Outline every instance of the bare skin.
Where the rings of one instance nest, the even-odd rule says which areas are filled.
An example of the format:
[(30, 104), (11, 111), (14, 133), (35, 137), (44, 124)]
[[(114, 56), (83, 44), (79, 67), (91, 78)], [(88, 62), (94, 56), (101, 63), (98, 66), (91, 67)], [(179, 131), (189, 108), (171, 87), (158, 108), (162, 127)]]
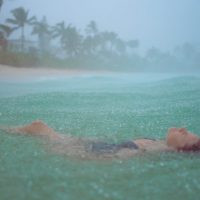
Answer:
[(170, 128), (168, 131), (167, 137), (166, 138), (166, 142), (168, 146), (174, 148), (178, 151), (200, 151), (200, 140), (199, 136), (195, 135), (195, 134), (188, 131), (184, 128)]
[(28, 125), (6, 129), (6, 131), (12, 133), (16, 133), (34, 136), (41, 137), (50, 142), (48, 142), (50, 149), (53, 153), (63, 154), (80, 158), (87, 159), (111, 159), (115, 158), (124, 159), (132, 157), (136, 155), (139, 155), (145, 152), (156, 152), (179, 151), (195, 151), (200, 150), (200, 138), (196, 135), (187, 131), (186, 129), (182, 128), (172, 128), (168, 130), (167, 136), (165, 140), (160, 140), (142, 139), (130, 140), (137, 145), (137, 149), (133, 149), (126, 147), (121, 148), (117, 151), (100, 153), (96, 152), (92, 152), (90, 149), (90, 144), (97, 141), (92, 139), (75, 137), (68, 135), (59, 133), (48, 127), (44, 122), (37, 120)]

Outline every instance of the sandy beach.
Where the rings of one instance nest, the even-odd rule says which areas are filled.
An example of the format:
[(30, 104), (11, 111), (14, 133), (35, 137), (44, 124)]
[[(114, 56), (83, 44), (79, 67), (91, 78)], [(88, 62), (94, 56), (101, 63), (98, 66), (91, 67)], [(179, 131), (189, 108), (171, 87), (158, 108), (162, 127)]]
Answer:
[[(80, 70), (62, 69), (56, 69), (41, 67), (35, 67), (30, 68), (20, 67), (16, 67), (5, 65), (0, 65), (0, 80), (21, 80), (21, 79), (25, 80), (37, 78), (47, 77), (51, 78), (52, 77), (58, 77), (73, 76), (77, 76), (87, 74), (92, 72), (85, 70)], [(101, 73), (103, 72), (99, 72), (97, 73)]]
[(195, 73), (187, 72), (189, 73), (184, 72), (180, 73), (173, 73), (145, 72), (147, 73), (141, 72), (124, 72), (104, 70), (92, 70), (82, 69), (84, 70), (78, 69), (67, 69), (40, 67), (16, 67), (5, 65), (0, 64), (0, 81), (17, 82), (25, 81), (42, 80), (52, 79), (53, 80), (58, 78), (73, 77), (88, 76), (92, 75), (96, 76), (107, 75), (116, 75), (116, 76), (120, 75), (121, 78), (126, 78), (131, 76), (136, 82), (144, 82), (161, 80), (181, 76), (198, 76), (199, 72), (194, 74)]

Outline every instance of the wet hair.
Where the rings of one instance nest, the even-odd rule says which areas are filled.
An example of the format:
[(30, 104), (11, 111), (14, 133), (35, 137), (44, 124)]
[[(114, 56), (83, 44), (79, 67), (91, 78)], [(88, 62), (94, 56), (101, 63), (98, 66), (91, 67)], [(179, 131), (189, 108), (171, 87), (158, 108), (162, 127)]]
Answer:
[(183, 151), (188, 152), (186, 151), (193, 152), (200, 151), (200, 140), (199, 138), (198, 142), (194, 143), (196, 144), (191, 145), (187, 145), (183, 147), (179, 148), (178, 147), (178, 151)]

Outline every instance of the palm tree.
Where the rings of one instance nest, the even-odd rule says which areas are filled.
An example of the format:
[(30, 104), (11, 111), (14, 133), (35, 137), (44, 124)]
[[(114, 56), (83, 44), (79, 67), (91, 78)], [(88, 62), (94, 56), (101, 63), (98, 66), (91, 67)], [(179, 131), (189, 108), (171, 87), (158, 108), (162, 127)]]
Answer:
[(119, 55), (120, 53), (121, 55), (126, 53), (126, 45), (124, 41), (122, 39), (118, 38), (117, 40), (116, 38), (115, 46), (118, 53), (119, 51)]
[(114, 46), (116, 42), (118, 37), (116, 33), (112, 32), (104, 31), (106, 32), (102, 32), (101, 34), (103, 49), (103, 51), (110, 51), (112, 54), (113, 49), (113, 45)]
[(60, 44), (63, 49), (64, 47), (62, 41), (63, 41), (65, 36), (65, 32), (67, 28), (64, 21), (61, 22), (56, 24), (52, 29), (52, 37), (54, 38), (58, 38), (59, 36), (60, 40)]
[(1, 9), (3, 4), (3, 0), (0, 0), (0, 11)]
[(85, 30), (88, 35), (92, 35), (93, 36), (97, 34), (98, 32), (98, 28), (96, 22), (92, 20), (91, 22), (90, 20), (90, 22), (87, 26)]
[(99, 34), (95, 34), (97, 35), (91, 36), (90, 35), (86, 37), (83, 41), (82, 46), (83, 52), (86, 52), (88, 55), (98, 53), (97, 50), (98, 52), (98, 47), (101, 45), (102, 41), (101, 35)]
[(25, 25), (29, 25), (33, 23), (35, 19), (35, 17), (30, 17), (30, 18), (28, 17), (29, 11), (27, 11), (22, 7), (18, 7), (20, 8), (17, 8), (11, 11), (11, 12), (13, 16), (13, 18), (8, 18), (6, 21), (11, 24), (15, 26), (14, 28), (17, 29), (21, 28), (21, 49), (23, 52), (24, 46), (25, 36), (24, 31), (25, 33)]
[(4, 24), (0, 24), (0, 32), (2, 32), (7, 39), (10, 35), (15, 29), (10, 27), (10, 26)]
[(82, 44), (82, 52), (87, 54), (88, 55), (92, 54), (94, 44), (93, 46), (93, 37), (89, 36), (87, 36), (84, 40)]
[(71, 57), (77, 55), (80, 50), (81, 47), (82, 37), (75, 27), (73, 27), (70, 25), (65, 29), (63, 37), (61, 39), (62, 44), (63, 42), (63, 46), (67, 54)]
[(7, 40), (10, 35), (15, 29), (10, 27), (10, 26), (4, 24), (0, 24), (0, 46), (2, 46), (3, 50), (6, 50), (7, 48), (8, 42)]
[(39, 46), (42, 52), (43, 52), (47, 51), (50, 39), (51, 32), (50, 32), (48, 23), (47, 22), (46, 17), (42, 17), (44, 18), (40, 21), (37, 21), (37, 18), (33, 23), (33, 28), (32, 33), (33, 35), (37, 35), (38, 37)]

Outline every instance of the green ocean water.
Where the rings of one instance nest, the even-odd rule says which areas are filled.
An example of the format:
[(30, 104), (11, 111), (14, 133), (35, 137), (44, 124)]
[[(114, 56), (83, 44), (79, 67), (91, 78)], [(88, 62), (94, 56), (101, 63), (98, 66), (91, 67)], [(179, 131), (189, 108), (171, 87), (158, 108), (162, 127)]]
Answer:
[[(148, 137), (163, 139), (169, 127), (186, 127), (191, 131), (200, 134), (200, 77), (196, 75), (185, 76), (176, 76), (146, 75), (134, 76), (130, 74), (116, 75), (90, 75), (86, 76), (42, 78), (35, 80), (8, 81), (0, 80), (0, 125), (11, 126), (26, 124), (37, 119), (43, 120), (57, 131), (83, 137), (95, 137), (110, 141), (121, 141), (134, 138)], [(38, 139), (27, 136), (10, 135), (1, 130), (0, 135), (0, 200), (42, 200), (46, 199), (51, 200), (94, 200), (111, 199), (115, 200), (144, 199), (167, 200), (171, 199), (192, 200), (199, 199), (200, 185), (200, 155), (196, 153), (160, 153), (142, 156), (123, 161), (117, 160), (107, 162), (78, 160), (61, 155), (55, 155), (49, 152)]]

